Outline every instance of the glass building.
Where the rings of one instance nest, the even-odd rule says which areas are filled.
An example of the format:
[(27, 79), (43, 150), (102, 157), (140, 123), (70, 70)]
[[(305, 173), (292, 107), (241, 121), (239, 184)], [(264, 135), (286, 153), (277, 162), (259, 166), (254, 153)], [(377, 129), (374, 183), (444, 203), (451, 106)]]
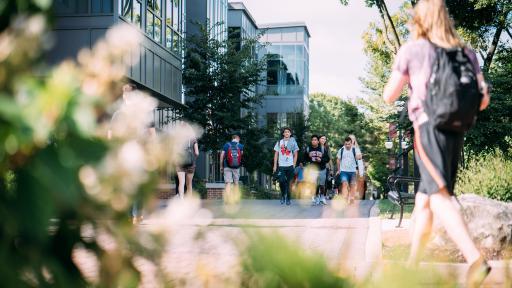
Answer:
[(263, 32), (261, 42), (268, 45), (259, 51), (259, 56), (262, 57), (266, 56), (267, 68), (263, 82), (258, 88), (258, 93), (264, 95), (263, 105), (259, 110), (259, 115), (262, 115), (259, 120), (260, 126), (266, 126), (270, 128), (275, 127), (291, 126), (297, 119), (297, 113), (303, 113), (307, 115), (309, 111), (309, 41), (310, 35), (307, 26), (303, 23), (283, 23), (259, 25), (259, 29)]
[(178, 118), (184, 103), (182, 84), (183, 42), (185, 31), (185, 20), (186, 0), (54, 0), (53, 7), (56, 18), (56, 24), (53, 32), (56, 42), (54, 47), (47, 56), (50, 63), (56, 63), (67, 58), (75, 58), (81, 48), (91, 48), (96, 41), (104, 36), (108, 28), (118, 23), (124, 22), (136, 26), (144, 36), (138, 54), (134, 53), (131, 57), (132, 65), (126, 75), (126, 79), (136, 84), (138, 88), (147, 92), (159, 100), (159, 108), (155, 110), (155, 123), (160, 127), (170, 124)]
[(229, 2), (228, 17), (228, 38), (237, 44), (237, 49), (240, 49), (244, 39), (255, 38), (258, 34), (258, 28), (256, 23), (254, 19), (250, 13), (242, 2)]
[(207, 26), (211, 29), (212, 37), (220, 41), (225, 41), (228, 37), (227, 27), (228, 17), (228, 0), (188, 0), (186, 13), (187, 17), (187, 36), (191, 36), (197, 34), (200, 30), (198, 24)]

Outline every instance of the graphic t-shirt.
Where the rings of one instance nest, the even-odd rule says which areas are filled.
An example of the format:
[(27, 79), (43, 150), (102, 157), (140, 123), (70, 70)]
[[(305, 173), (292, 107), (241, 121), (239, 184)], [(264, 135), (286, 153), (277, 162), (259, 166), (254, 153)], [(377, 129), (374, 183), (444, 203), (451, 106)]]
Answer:
[(286, 167), (293, 166), (294, 162), (293, 164), (294, 152), (295, 152), (299, 150), (297, 143), (293, 137), (290, 137), (288, 140), (282, 139), (276, 143), (276, 144), (273, 150), (278, 152), (278, 166), (281, 167)]
[(328, 154), (326, 150), (320, 146), (315, 147), (309, 146), (306, 150), (304, 156), (305, 154), (305, 160), (307, 164), (316, 166), (319, 170), (324, 170), (326, 167), (326, 163), (329, 162), (329, 158)]
[[(349, 172), (356, 172), (357, 168), (356, 159), (354, 158), (354, 154), (352, 150), (353, 149), (355, 149), (355, 153), (356, 155), (361, 154), (361, 152), (358, 147), (353, 147), (349, 150), (348, 150), (344, 147), (343, 147), (338, 151), (337, 155), (337, 159), (341, 159), (340, 168), (340, 171)], [(343, 152), (342, 154), (342, 150), (344, 150)], [(342, 160), (341, 158), (343, 156)]]
[(228, 142), (223, 146), (223, 150), (225, 153), (224, 159), (223, 163), (224, 167), (229, 167), (227, 164), (228, 152), (231, 145), (234, 145), (238, 144), (238, 146), (241, 152), (242, 155), (243, 153), (243, 144), (239, 144), (241, 143), (234, 141), (230, 141), (232, 142)]

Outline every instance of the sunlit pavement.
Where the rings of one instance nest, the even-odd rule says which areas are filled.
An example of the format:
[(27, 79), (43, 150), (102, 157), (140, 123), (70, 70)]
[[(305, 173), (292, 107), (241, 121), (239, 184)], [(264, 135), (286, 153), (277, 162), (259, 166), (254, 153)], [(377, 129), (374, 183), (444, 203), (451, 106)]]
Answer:
[[(367, 248), (367, 241), (371, 225), (370, 217), (376, 201), (358, 201), (348, 206), (342, 201), (331, 201), (325, 206), (312, 206), (310, 200), (294, 200), (290, 206), (280, 204), (278, 200), (243, 200), (237, 205), (226, 205), (221, 201), (201, 201), (201, 207), (211, 212), (192, 217), (179, 226), (171, 239), (166, 251), (166, 268), (192, 286), (201, 286), (192, 279), (202, 269), (208, 269), (207, 274), (228, 283), (236, 283), (235, 272), (240, 271), (240, 249), (246, 239), (245, 232), (276, 232), (286, 236), (290, 240), (307, 251), (321, 253), (331, 267), (336, 270), (343, 266), (349, 270), (361, 269), (355, 265), (378, 260), (380, 256), (380, 239), (375, 247), (379, 250), (373, 253), (374, 247)], [(140, 229), (149, 229), (163, 219), (148, 218), (140, 225)], [(204, 218), (209, 218), (206, 225)], [(360, 274), (364, 271), (353, 271)]]

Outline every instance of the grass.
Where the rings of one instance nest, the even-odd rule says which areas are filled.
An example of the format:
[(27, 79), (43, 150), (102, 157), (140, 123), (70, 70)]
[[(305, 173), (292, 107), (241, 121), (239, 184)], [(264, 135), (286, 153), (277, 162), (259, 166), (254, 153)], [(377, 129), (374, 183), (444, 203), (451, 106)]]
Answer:
[[(386, 199), (382, 199), (378, 201), (379, 209), (380, 210), (379, 215), (380, 218), (390, 218), (390, 217), (392, 213), (393, 209), (395, 209), (395, 217), (399, 216), (400, 208), (398, 205), (392, 203), (390, 200)], [(414, 206), (405, 206), (404, 209), (404, 219), (410, 218), (412, 213), (413, 207)]]

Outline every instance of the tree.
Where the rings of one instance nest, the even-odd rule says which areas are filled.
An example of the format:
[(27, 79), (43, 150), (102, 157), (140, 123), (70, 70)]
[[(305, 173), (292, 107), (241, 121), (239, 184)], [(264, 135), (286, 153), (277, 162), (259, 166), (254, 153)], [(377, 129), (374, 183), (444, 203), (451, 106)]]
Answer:
[(310, 113), (308, 119), (310, 133), (326, 134), (334, 157), (336, 152), (343, 144), (346, 136), (353, 134), (357, 137), (366, 161), (370, 164), (368, 174), (372, 182), (379, 188), (384, 184), (388, 174), (386, 168), (387, 155), (383, 147), (385, 133), (382, 132), (381, 122), (373, 120), (367, 111), (362, 111), (365, 109), (364, 105), (359, 106), (335, 96), (318, 93), (310, 95)]
[(493, 61), (497, 50), (502, 39), (501, 35), (509, 28), (511, 23), (510, 14), (512, 7), (512, 2), (509, 0), (480, 0), (468, 1), (448, 0), (446, 3), (451, 16), (453, 17), (456, 26), (466, 40), (473, 45), (473, 47), (479, 51), (484, 61), (483, 69), (484, 73), (488, 73)]
[[(228, 138), (231, 132), (235, 130), (244, 130), (257, 129), (254, 110), (261, 102), (261, 96), (255, 93), (255, 87), (260, 82), (265, 66), (265, 59), (255, 59), (254, 49), (257, 45), (257, 38), (244, 39), (243, 44), (238, 49), (236, 41), (227, 40), (221, 41), (212, 36), (213, 31), (222, 23), (217, 23), (212, 29), (200, 24), (200, 34), (191, 36), (186, 46), (185, 61), (185, 66), (183, 74), (183, 82), (188, 100), (189, 111), (185, 114), (185, 118), (201, 126), (205, 131), (200, 141), (203, 151), (217, 151)], [(257, 130), (247, 133), (251, 136)], [(243, 109), (250, 113), (241, 113)]]
[(497, 148), (506, 153), (511, 145), (512, 133), (512, 116), (511, 118), (512, 104), (512, 47), (503, 47), (497, 53), (496, 58), (488, 76), (493, 86), (491, 92), (492, 97), (491, 102), (488, 108), (480, 113), (478, 120), (474, 128), (470, 130), (466, 137), (466, 148), (473, 154), (477, 154), (483, 151), (490, 150)]

